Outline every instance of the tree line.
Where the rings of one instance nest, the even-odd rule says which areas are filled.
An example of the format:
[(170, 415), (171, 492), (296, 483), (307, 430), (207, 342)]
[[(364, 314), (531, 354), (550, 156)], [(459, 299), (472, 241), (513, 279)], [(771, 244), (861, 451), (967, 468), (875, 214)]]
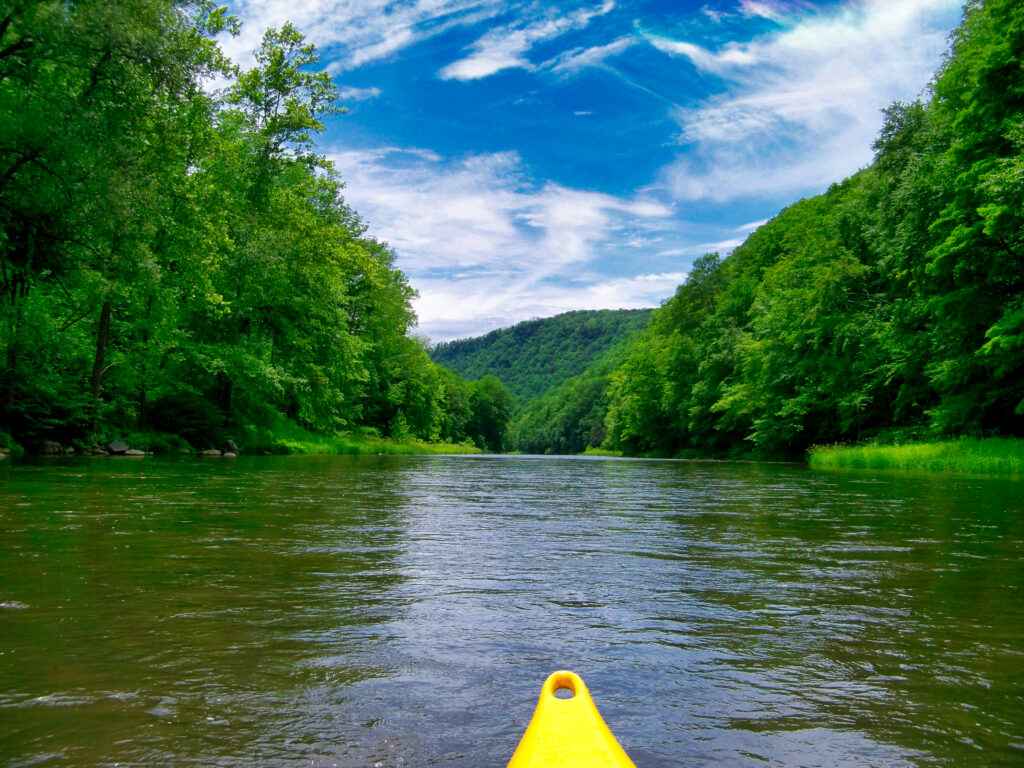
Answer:
[(6, 4), (0, 22), (0, 437), (32, 447), (47, 439), (82, 445), (131, 431), (157, 433), (201, 447), (229, 434), (252, 438), (284, 420), (321, 432), (352, 431), (501, 448), (510, 397), (499, 381), (469, 382), (431, 362), (424, 343), (414, 337), (413, 292), (387, 245), (367, 235), (365, 226), (344, 200), (341, 176), (315, 144), (325, 118), (340, 112), (337, 87), (319, 65), (317, 50), (291, 24), (265, 33), (251, 69), (242, 71), (224, 56), (215, 37), (238, 31), (235, 19), (207, 0), (86, 0), (74, 3), (40, 0)]
[(514, 403), (504, 442), (505, 446), (519, 452), (569, 454), (582, 452), (588, 445), (600, 445), (605, 438), (604, 422), (607, 411), (607, 388), (608, 376), (626, 347), (650, 321), (652, 309), (577, 310), (546, 318), (526, 321), (476, 337), (437, 344), (431, 351), (432, 359), (468, 377), (494, 376), (507, 386)]

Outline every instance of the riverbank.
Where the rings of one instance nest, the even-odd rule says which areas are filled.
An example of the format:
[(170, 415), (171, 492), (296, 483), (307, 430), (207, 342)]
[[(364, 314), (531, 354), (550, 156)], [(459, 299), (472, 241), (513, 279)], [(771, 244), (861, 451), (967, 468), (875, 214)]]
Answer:
[(319, 434), (289, 423), (286, 427), (279, 426), (274, 430), (248, 433), (243, 442), (243, 449), (250, 453), (295, 454), (353, 454), (475, 454), (483, 452), (472, 444), (434, 443), (408, 438), (404, 439), (384, 438), (370, 434), (352, 433), (340, 433), (333, 435)]
[(879, 445), (865, 444), (846, 446), (814, 446), (808, 453), (808, 464), (815, 469), (854, 468), (879, 469), (921, 470), (961, 474), (1015, 476), (1024, 475), (1024, 439), (985, 438), (942, 441), (896, 445)]
[(0, 462), (10, 456), (39, 455), (43, 456), (108, 455), (124, 455), (137, 457), (166, 454), (185, 455), (193, 454), (215, 456), (291, 454), (327, 455), (332, 454), (414, 454), (429, 455), (482, 453), (481, 449), (469, 443), (428, 442), (411, 438), (385, 438), (368, 431), (327, 435), (309, 430), (290, 422), (280, 421), (271, 428), (238, 428), (230, 437), (209, 441), (210, 445), (192, 445), (178, 435), (149, 431), (132, 432), (86, 441), (70, 441), (66, 445), (49, 439), (27, 450), (5, 433), (0, 433)]

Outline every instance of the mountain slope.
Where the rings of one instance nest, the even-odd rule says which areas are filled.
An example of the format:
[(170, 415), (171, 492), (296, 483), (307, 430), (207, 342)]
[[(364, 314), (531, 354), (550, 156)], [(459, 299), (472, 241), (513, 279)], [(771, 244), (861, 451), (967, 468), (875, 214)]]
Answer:
[(616, 310), (574, 311), (548, 318), (527, 321), (477, 337), (437, 344), (430, 353), (434, 361), (470, 379), (478, 379), (486, 375), (494, 375), (507, 386), (520, 405), (542, 395), (571, 377), (579, 375), (614, 347), (625, 342), (645, 327), (650, 319), (652, 309)]

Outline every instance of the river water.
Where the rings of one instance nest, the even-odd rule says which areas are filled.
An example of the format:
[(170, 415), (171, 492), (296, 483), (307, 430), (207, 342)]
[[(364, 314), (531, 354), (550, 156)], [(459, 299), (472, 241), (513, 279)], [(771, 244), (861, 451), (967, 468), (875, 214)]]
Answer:
[(0, 467), (0, 766), (330, 766), (503, 768), (529, 719), (545, 676), (560, 667), (578, 671), (637, 768), (673, 766), (1024, 766), (1024, 481), (810, 471), (802, 466), (506, 457), (247, 457), (215, 461), (104, 459)]

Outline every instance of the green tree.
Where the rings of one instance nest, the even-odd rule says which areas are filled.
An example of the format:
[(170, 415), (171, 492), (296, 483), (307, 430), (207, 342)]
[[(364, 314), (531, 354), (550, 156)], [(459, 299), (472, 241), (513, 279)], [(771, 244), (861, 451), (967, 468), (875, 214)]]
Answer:
[(949, 126), (951, 141), (945, 157), (956, 170), (953, 194), (930, 230), (937, 240), (927, 254), (929, 307), (942, 331), (929, 370), (943, 401), (931, 412), (937, 431), (1010, 430), (1024, 434), (1024, 360), (1021, 356), (1024, 322), (1020, 299), (1024, 286), (1024, 233), (1024, 185), (1020, 174), (1024, 137), (1024, 8), (1011, 0), (968, 1), (963, 22), (953, 36), (952, 50), (934, 85), (936, 118)]
[[(71, 422), (66, 410), (72, 403), (80, 429), (96, 415), (107, 371), (125, 362), (109, 351), (112, 341), (124, 346), (141, 333), (135, 325), (158, 279), (154, 253), (168, 180), (159, 151), (161, 141), (203, 96), (199, 81), (225, 64), (210, 36), (231, 24), (223, 12), (204, 2), (177, 4), (155, 0), (127, 0), (115, 3), (14, 3), (0, 20), (0, 196), (0, 279), (4, 294), (4, 359), (2, 407), (5, 419), (20, 424), (19, 430), (42, 434), (50, 421)], [(40, 344), (34, 343), (41, 329), (55, 335)], [(33, 310), (30, 294), (39, 293)]]
[(486, 376), (481, 379), (471, 382), (468, 387), (468, 398), (470, 409), (470, 415), (467, 425), (467, 431), (478, 447), (495, 452), (502, 452), (507, 438), (506, 434), (512, 411), (512, 398), (510, 392), (500, 380), (493, 376)]

